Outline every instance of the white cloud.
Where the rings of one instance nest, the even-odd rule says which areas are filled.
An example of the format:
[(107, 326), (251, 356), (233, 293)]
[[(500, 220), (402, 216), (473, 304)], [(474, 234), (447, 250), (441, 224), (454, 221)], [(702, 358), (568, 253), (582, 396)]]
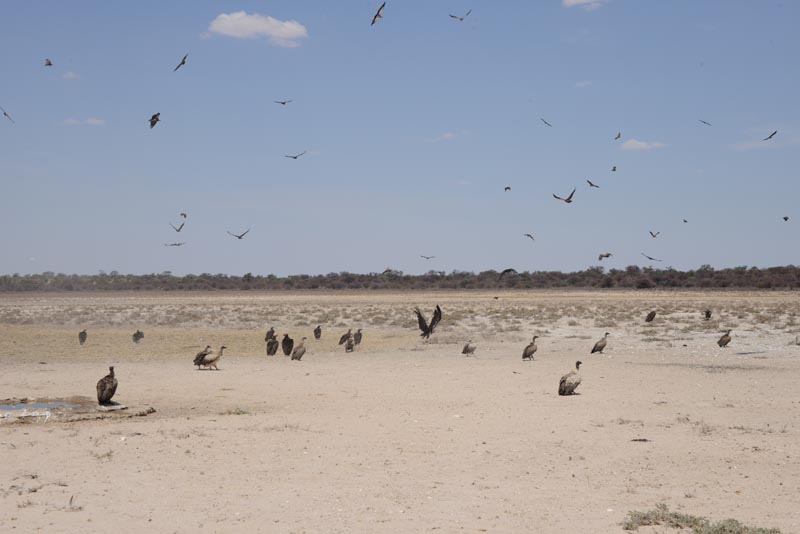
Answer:
[(587, 80), (583, 80), (575, 83), (575, 87), (582, 88), (590, 87), (592, 84), (592, 82)]
[(664, 143), (658, 142), (649, 142), (641, 141), (634, 139), (630, 139), (621, 144), (621, 148), (624, 150), (649, 150), (662, 148), (666, 146)]
[(62, 78), (66, 80), (75, 80), (79, 78), (78, 74), (72, 71), (68, 71), (62, 75)]
[(105, 125), (105, 120), (101, 119), (93, 118), (89, 118), (84, 121), (72, 118), (64, 120), (64, 124), (72, 126), (79, 125), (100, 126)]
[(426, 139), (426, 141), (431, 143), (442, 142), (452, 141), (452, 140), (456, 139), (459, 134), (458, 132), (450, 131), (443, 133), (437, 137), (433, 138)]
[(257, 14), (247, 14), (244, 10), (228, 14), (222, 13), (213, 20), (209, 26), (209, 32), (243, 39), (256, 38), (261, 36), (268, 37), (271, 43), (278, 46), (295, 47), (300, 45), (299, 39), (308, 37), (307, 29), (301, 24), (294, 20), (282, 21), (269, 16)]
[(589, 11), (596, 9), (602, 6), (607, 0), (562, 0), (562, 6), (569, 8), (577, 6), (580, 6)]

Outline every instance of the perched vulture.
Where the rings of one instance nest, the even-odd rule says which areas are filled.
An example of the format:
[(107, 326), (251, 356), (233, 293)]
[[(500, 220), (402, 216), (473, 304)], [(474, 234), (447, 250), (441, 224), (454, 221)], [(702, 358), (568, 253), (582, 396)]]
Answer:
[(276, 337), (274, 327), (272, 327), (266, 332), (265, 337), (265, 342), (269, 342), (272, 339), (276, 339)]
[(596, 342), (591, 351), (592, 354), (598, 352), (602, 354), (607, 344), (607, 338), (610, 334), (606, 332), (603, 338)]
[(345, 346), (345, 352), (348, 353), (353, 352), (355, 347), (355, 344), (352, 336), (346, 339)]
[(712, 316), (712, 312), (710, 309), (706, 309), (704, 313), (705, 319), (706, 320), (710, 320)]
[(439, 304), (435, 309), (430, 323), (429, 323), (418, 307), (414, 311), (418, 320), (419, 327), (421, 331), (421, 337), (428, 338), (433, 334), (435, 328), (441, 320), (442, 314)]
[(351, 329), (349, 329), (346, 333), (341, 336), (339, 341), (338, 343), (339, 345), (343, 345), (348, 339), (352, 337)]
[(199, 365), (204, 366), (208, 368), (212, 368), (215, 370), (219, 370), (217, 364), (223, 355), (223, 350), (228, 347), (222, 345), (218, 352), (211, 350), (201, 359)]
[(363, 337), (362, 330), (363, 329), (359, 328), (353, 337), (356, 346), (360, 345)]
[(730, 334), (732, 330), (728, 329), (726, 332), (717, 342), (719, 347), (724, 348), (730, 343), (731, 339), (732, 339)]
[(279, 342), (276, 337), (272, 337), (267, 343), (266, 348), (266, 352), (268, 356), (274, 356), (277, 351), (279, 346)]
[(83, 346), (87, 339), (87, 333), (86, 329), (85, 329), (78, 333), (79, 344)]
[(579, 367), (583, 364), (579, 360), (575, 364), (575, 369), (560, 378), (558, 394), (561, 396), (573, 395), (575, 390), (581, 384), (581, 377), (579, 373)]
[(534, 355), (538, 348), (536, 344), (537, 335), (534, 335), (531, 342), (524, 348), (522, 356), (522, 360), (529, 360), (529, 361), (534, 359)]
[(306, 349), (304, 343), (307, 338), (303, 337), (299, 345), (295, 347), (291, 354), (291, 360), (295, 361), (300, 361), (305, 353)]
[(314, 329), (313, 333), (316, 340), (319, 340), (321, 337), (322, 332), (321, 325), (319, 325)]
[(288, 334), (284, 334), (284, 336), (281, 342), (281, 346), (283, 351), (286, 356), (290, 356), (294, 345), (294, 341), (290, 338)]
[(649, 312), (645, 319), (645, 322), (649, 323), (653, 321), (656, 316), (656, 311), (653, 311)]
[(141, 331), (137, 329), (137, 330), (132, 336), (132, 338), (133, 342), (138, 344), (144, 337), (144, 333)]
[(475, 353), (476, 347), (477, 346), (472, 344), (472, 340), (469, 340), (464, 346), (462, 350), (462, 354), (466, 355), (470, 355)]
[(207, 345), (204, 349), (197, 353), (193, 361), (193, 365), (198, 366), (198, 368), (203, 365), (203, 361), (206, 356), (213, 352), (210, 345)]
[(117, 379), (115, 378), (114, 367), (110, 365), (109, 370), (109, 374), (99, 380), (96, 386), (98, 403), (101, 405), (106, 405), (111, 404), (111, 400), (115, 393), (118, 385)]

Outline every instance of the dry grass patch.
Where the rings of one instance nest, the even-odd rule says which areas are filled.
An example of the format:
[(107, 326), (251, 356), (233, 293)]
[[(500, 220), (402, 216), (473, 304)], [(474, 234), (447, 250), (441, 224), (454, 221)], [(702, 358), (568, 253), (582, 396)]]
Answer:
[(624, 530), (634, 531), (643, 526), (655, 526), (662, 525), (676, 529), (691, 529), (692, 534), (781, 534), (778, 529), (747, 526), (734, 519), (727, 519), (712, 523), (708, 518), (675, 512), (671, 512), (666, 504), (662, 503), (656, 505), (654, 509), (645, 512), (635, 511), (630, 512), (622, 525)]

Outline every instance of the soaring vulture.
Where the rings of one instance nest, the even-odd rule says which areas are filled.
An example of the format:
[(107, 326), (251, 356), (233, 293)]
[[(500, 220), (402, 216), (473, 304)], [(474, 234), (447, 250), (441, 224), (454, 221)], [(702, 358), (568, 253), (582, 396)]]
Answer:
[(597, 342), (596, 342), (591, 351), (592, 354), (598, 352), (602, 354), (607, 344), (607, 337), (610, 335), (607, 331), (602, 338)]
[(86, 329), (85, 329), (80, 332), (79, 331), (78, 337), (80, 345), (84, 345), (87, 339), (87, 333)]
[(283, 351), (286, 356), (290, 356), (294, 345), (294, 341), (290, 338), (288, 334), (284, 334), (284, 336), (282, 340), (281, 345)]
[(429, 323), (418, 307), (414, 311), (418, 320), (419, 327), (421, 331), (421, 337), (428, 338), (433, 334), (435, 328), (441, 320), (442, 316), (441, 308), (438, 304), (435, 309), (430, 323)]
[(300, 361), (305, 353), (306, 349), (304, 343), (307, 338), (303, 337), (299, 345), (295, 347), (291, 354), (291, 360), (295, 361)]
[(536, 344), (537, 335), (534, 335), (531, 342), (524, 348), (522, 355), (522, 360), (529, 360), (529, 361), (534, 359), (534, 355), (538, 348)]
[(109, 374), (99, 380), (96, 386), (98, 403), (101, 405), (106, 405), (111, 404), (111, 400), (115, 393), (118, 385), (117, 379), (115, 378), (114, 367), (110, 365), (109, 370)]
[(579, 373), (579, 369), (582, 364), (581, 360), (575, 363), (575, 369), (560, 378), (558, 394), (561, 396), (573, 395), (575, 390), (581, 384), (581, 377)]

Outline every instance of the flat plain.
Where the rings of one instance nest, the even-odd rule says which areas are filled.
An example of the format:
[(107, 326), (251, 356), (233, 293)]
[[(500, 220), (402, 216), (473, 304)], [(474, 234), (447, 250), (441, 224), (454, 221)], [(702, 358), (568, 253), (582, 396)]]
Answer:
[[(753, 525), (800, 533), (800, 385), (800, 300), (796, 293), (768, 292), (531, 292), (13, 294), (0, 298), (0, 403), (66, 400), (83, 409), (60, 409), (0, 410), (0, 532), (105, 532), (125, 526), (125, 532), (250, 532), (301, 533), (538, 532), (619, 533), (628, 512), (665, 504), (672, 510), (718, 519), (731, 518)], [(264, 332), (271, 326), (298, 341), (306, 335), (308, 351), (301, 362), (264, 354)], [(95, 384), (113, 364), (120, 384), (114, 399), (129, 409), (103, 413), (93, 403)], [(438, 303), (445, 317), (430, 341), (421, 340), (412, 309), (418, 305), (428, 317)], [(197, 371), (192, 365), (193, 355), (207, 344), (227, 347), (217, 371)], [(578, 396), (558, 397), (558, 381), (578, 360), (583, 362)], [(363, 328), (364, 343), (348, 355), (336, 341), (349, 328)], [(534, 362), (522, 362), (521, 352), (534, 334), (540, 335)], [(611, 334), (604, 354), (588, 353), (605, 331)], [(721, 349), (715, 342), (726, 329), (733, 329), (731, 346)], [(460, 355), (467, 339), (478, 345), (474, 357)], [(660, 527), (640, 527), (639, 532), (685, 532)], [(86, 327), (89, 340), (81, 347), (76, 334)], [(130, 337), (137, 328), (146, 334), (138, 345)], [(314, 340), (311, 330), (322, 324), (322, 340)], [(658, 313), (651, 324), (643, 320), (651, 309)]]

